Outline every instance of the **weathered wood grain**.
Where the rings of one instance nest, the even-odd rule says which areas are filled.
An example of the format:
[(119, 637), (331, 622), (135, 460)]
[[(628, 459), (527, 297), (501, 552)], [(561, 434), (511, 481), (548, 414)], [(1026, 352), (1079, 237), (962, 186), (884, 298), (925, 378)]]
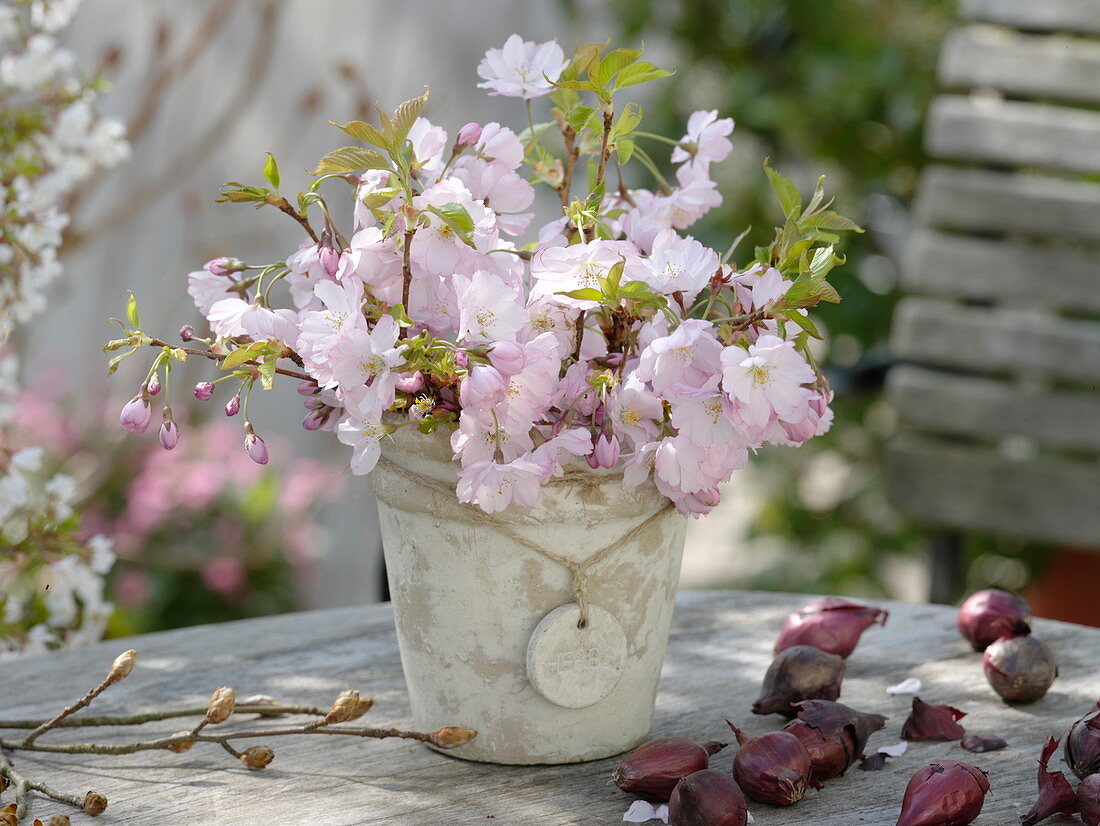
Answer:
[(1100, 42), (1059, 35), (1030, 35), (1000, 27), (973, 24), (953, 30), (945, 38), (940, 53), (938, 75), (941, 86), (946, 89), (993, 88), (1014, 96), (1039, 97), (1088, 103), (1100, 103)]
[(1063, 106), (957, 95), (940, 95), (932, 102), (925, 131), (925, 144), (930, 155), (939, 158), (1087, 173), (1100, 170), (1100, 113)]
[(1100, 380), (1100, 322), (1058, 319), (1045, 313), (958, 305), (933, 299), (911, 297), (902, 300), (895, 313), (890, 348), (899, 359), (922, 364), (992, 373), (1002, 372), (1093, 385)]
[(1025, 306), (1093, 313), (1100, 311), (1100, 253), (1071, 250), (1062, 245), (1044, 246), (1006, 241), (998, 241), (917, 228), (907, 241), (902, 268), (902, 284), (910, 292), (980, 300), (994, 299), (1001, 303), (1017, 303)]
[(1097, 492), (1100, 488), (1100, 468), (1095, 461), (1041, 458), (1013, 463), (990, 448), (963, 444), (945, 444), (907, 434), (891, 441), (886, 456), (888, 491), (891, 501), (908, 514), (934, 525), (1020, 536), (1027, 539), (1093, 547), (1100, 532), (1100, 510), (1097, 506)]
[[(110, 797), (110, 809), (95, 821), (74, 817), (73, 824), (188, 824), (326, 824), (561, 826), (618, 824), (631, 799), (608, 782), (614, 759), (567, 767), (505, 767), (465, 763), (405, 742), (346, 742), (342, 738), (302, 737), (274, 743), (277, 760), (262, 773), (236, 768), (222, 751), (196, 749), (182, 755), (151, 753), (128, 757), (17, 759), (27, 771), (48, 775), (57, 787), (82, 791), (93, 787)], [(1035, 629), (1060, 657), (1061, 675), (1050, 694), (1036, 705), (1015, 709), (1001, 703), (984, 682), (980, 660), (957, 635), (950, 608), (885, 602), (892, 614), (886, 628), (869, 630), (850, 661), (841, 699), (860, 709), (889, 715), (887, 728), (873, 737), (870, 745), (896, 743), (911, 699), (886, 695), (885, 687), (911, 675), (923, 679), (925, 700), (951, 703), (970, 713), (964, 722), (970, 731), (1000, 733), (1011, 745), (1003, 752), (971, 756), (954, 743), (917, 743), (880, 773), (850, 772), (789, 810), (753, 805), (759, 826), (820, 826), (893, 826), (906, 782), (920, 766), (939, 759), (964, 759), (989, 771), (993, 792), (975, 826), (1007, 826), (1030, 806), (1034, 793), (1034, 759), (1046, 734), (1059, 734), (1094, 702), (1100, 688), (1095, 652), (1100, 631), (1040, 619)], [(340, 689), (356, 687), (377, 699), (367, 719), (386, 725), (409, 723), (390, 610), (380, 605), (226, 624), (109, 642), (88, 649), (34, 658), (4, 665), (0, 712), (5, 717), (51, 713), (95, 682), (118, 651), (135, 646), (141, 653), (134, 675), (101, 699), (102, 710), (138, 710), (169, 702), (202, 703), (216, 685), (324, 704)], [(653, 734), (729, 741), (726, 717), (756, 733), (780, 727), (781, 720), (750, 715), (782, 618), (808, 600), (806, 596), (735, 592), (689, 592), (681, 594), (661, 686)], [(711, 766), (728, 772), (733, 748), (714, 756)], [(82, 736), (66, 731), (47, 735), (59, 741)], [(59, 811), (39, 802), (37, 816)], [(157, 724), (148, 730), (172, 732), (172, 724)]]
[(932, 165), (923, 171), (915, 206), (915, 216), (918, 223), (927, 226), (987, 233), (1016, 233), (1027, 236), (1100, 241), (1100, 184), (1064, 180), (1052, 177)]
[(1085, 34), (1100, 34), (1100, 0), (962, 0), (960, 14), (967, 19), (1008, 25), (1023, 29), (1041, 31), (1067, 31)]
[(1100, 395), (1093, 392), (1073, 393), (1023, 385), (992, 379), (958, 375), (903, 364), (891, 371), (888, 377), (888, 392), (904, 428), (955, 436), (967, 436), (987, 442), (1014, 436), (1024, 436), (1038, 444), (1061, 449), (1100, 451)]

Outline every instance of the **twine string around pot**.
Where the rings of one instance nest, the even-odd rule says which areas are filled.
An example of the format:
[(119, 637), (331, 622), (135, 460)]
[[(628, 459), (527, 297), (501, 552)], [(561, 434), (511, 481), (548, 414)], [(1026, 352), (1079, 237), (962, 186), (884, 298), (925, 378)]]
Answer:
[[(630, 541), (665, 514), (674, 505), (670, 500), (665, 506), (637, 525), (620, 538), (606, 545), (583, 560), (572, 560), (548, 550), (510, 529), (499, 520), (475, 506), (459, 503), (465, 513), (475, 521), (493, 529), (519, 544), (560, 565), (568, 570), (571, 578), (571, 598), (580, 608), (579, 628), (585, 628), (588, 620), (588, 604), (586, 591), (589, 569), (612, 552)], [(410, 481), (451, 497), (457, 496), (455, 486), (429, 476), (406, 469), (384, 457), (379, 457), (378, 465)]]

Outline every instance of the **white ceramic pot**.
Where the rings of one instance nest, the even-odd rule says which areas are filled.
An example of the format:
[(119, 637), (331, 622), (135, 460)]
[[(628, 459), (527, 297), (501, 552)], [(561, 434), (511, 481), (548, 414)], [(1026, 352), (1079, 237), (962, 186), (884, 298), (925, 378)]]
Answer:
[(458, 478), (445, 432), (428, 437), (405, 428), (385, 443), (383, 457), (405, 472), (381, 463), (369, 477), (377, 499), (398, 639), (415, 726), (424, 732), (455, 723), (479, 731), (473, 742), (446, 753), (471, 760), (512, 764), (552, 764), (585, 761), (618, 754), (644, 741), (649, 730), (676, 594), (686, 523), (649, 482), (632, 491), (621, 490), (621, 475), (573, 469), (544, 487), (539, 504), (529, 511), (514, 507), (492, 517), (500, 527), (567, 559), (579, 561), (630, 534), (629, 538), (590, 567), (584, 590), (591, 620), (586, 628), (577, 628), (578, 608), (573, 603), (571, 575), (566, 568), (509, 537), (449, 494), (410, 478), (421, 474), (453, 487)]

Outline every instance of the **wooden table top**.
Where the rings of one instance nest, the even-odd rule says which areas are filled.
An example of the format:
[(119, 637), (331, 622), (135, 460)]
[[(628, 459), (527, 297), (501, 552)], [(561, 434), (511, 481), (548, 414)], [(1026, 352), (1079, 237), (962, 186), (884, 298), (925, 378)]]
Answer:
[[(474, 764), (441, 755), (411, 741), (302, 736), (272, 739), (277, 759), (263, 772), (248, 771), (213, 744), (200, 744), (183, 755), (158, 750), (123, 756), (13, 755), (17, 768), (61, 791), (81, 794), (91, 788), (109, 797), (109, 808), (94, 823), (131, 825), (354, 824), (549, 826), (620, 823), (632, 799), (608, 782), (615, 759), (559, 767), (514, 767)], [(1001, 702), (983, 678), (981, 660), (958, 635), (952, 608), (879, 601), (892, 613), (885, 628), (871, 628), (849, 662), (841, 702), (890, 717), (885, 729), (872, 736), (868, 748), (896, 743), (912, 698), (888, 695), (884, 688), (912, 675), (923, 680), (922, 699), (956, 706), (969, 714), (962, 722), (970, 733), (996, 733), (1010, 742), (1007, 750), (971, 755), (955, 743), (916, 743), (879, 773), (853, 770), (786, 810), (755, 803), (751, 809), (759, 825), (894, 826), (904, 787), (917, 768), (940, 759), (962, 759), (988, 771), (992, 788), (977, 826), (1008, 826), (1030, 807), (1035, 795), (1036, 757), (1047, 734), (1060, 735), (1100, 697), (1100, 630), (1038, 619), (1034, 631), (1056, 651), (1062, 673), (1049, 694), (1037, 704), (1012, 709)], [(115, 656), (129, 647), (139, 650), (138, 668), (94, 703), (93, 712), (131, 713), (167, 706), (204, 705), (215, 687), (230, 684), (241, 697), (262, 692), (285, 702), (327, 706), (339, 691), (355, 687), (376, 703), (358, 725), (410, 726), (390, 607), (380, 604), (185, 629), (102, 643), (90, 648), (28, 658), (0, 665), (0, 719), (51, 716), (101, 679)], [(809, 600), (805, 595), (712, 591), (681, 593), (658, 698), (653, 735), (730, 740), (725, 717), (755, 733), (781, 727), (782, 719), (750, 714), (783, 617)], [(116, 738), (118, 728), (47, 732), (42, 743)], [(35, 795), (31, 818), (72, 812)], [(144, 736), (171, 734), (182, 726), (170, 721), (141, 727)], [(712, 758), (712, 768), (730, 770), (733, 746)], [(1045, 821), (1053, 826), (1080, 822), (1061, 815)], [(1050, 768), (1067, 770), (1058, 754)], [(94, 821), (77, 812), (74, 825)]]

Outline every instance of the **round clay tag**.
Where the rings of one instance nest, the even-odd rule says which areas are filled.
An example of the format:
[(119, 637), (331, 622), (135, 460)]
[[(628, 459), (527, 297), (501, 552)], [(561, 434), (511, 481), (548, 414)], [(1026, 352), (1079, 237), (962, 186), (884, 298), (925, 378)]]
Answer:
[(579, 628), (580, 606), (571, 602), (554, 609), (542, 619), (531, 636), (527, 651), (527, 676), (537, 691), (550, 701), (562, 707), (578, 709), (592, 705), (602, 700), (615, 688), (622, 674), (627, 652), (626, 637), (619, 623), (611, 613), (596, 606), (589, 606), (587, 626)]

